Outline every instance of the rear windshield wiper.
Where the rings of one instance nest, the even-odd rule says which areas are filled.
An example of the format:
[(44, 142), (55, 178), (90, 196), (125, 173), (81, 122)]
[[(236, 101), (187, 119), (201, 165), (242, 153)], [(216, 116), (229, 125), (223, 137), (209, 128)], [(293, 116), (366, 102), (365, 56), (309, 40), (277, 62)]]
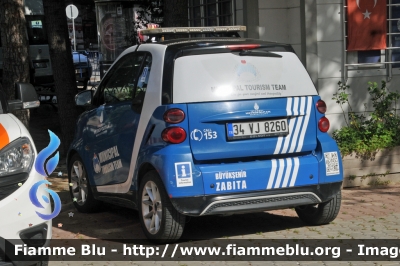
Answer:
[(254, 56), (267, 57), (271, 57), (282, 58), (282, 55), (276, 54), (268, 51), (258, 50), (242, 50), (239, 52), (236, 51), (232, 53), (239, 55), (240, 56)]

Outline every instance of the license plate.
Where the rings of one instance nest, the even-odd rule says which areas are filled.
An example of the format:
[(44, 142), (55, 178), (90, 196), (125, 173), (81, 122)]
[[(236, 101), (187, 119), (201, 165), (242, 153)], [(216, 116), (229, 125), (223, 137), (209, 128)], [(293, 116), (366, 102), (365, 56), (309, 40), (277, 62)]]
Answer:
[(226, 123), (227, 128), (227, 132), (228, 140), (243, 139), (260, 138), (276, 136), (283, 136), (288, 134), (289, 132), (288, 126), (287, 119), (281, 119), (277, 120), (254, 121), (238, 123)]

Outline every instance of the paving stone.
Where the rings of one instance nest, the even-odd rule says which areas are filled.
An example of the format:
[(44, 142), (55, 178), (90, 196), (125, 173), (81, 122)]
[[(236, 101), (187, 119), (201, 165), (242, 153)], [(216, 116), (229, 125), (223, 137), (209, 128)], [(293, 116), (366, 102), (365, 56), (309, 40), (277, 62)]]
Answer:
[[(233, 232), (225, 231), (219, 235), (207, 234), (208, 244), (212, 245), (216, 240), (224, 235), (229, 239), (248, 240), (255, 246), (264, 242), (257, 242), (264, 239), (271, 239), (271, 245), (284, 245), (288, 239), (352, 239), (400, 239), (400, 209), (398, 205), (400, 190), (400, 186), (383, 189), (343, 189), (343, 200), (342, 208), (338, 217), (333, 223), (321, 226), (308, 226), (291, 217), (297, 217), (295, 212), (291, 209), (268, 212), (268, 220), (264, 225), (256, 224), (253, 228), (250, 224), (250, 230), (242, 231), (238, 228), (232, 227)], [(376, 261), (323, 261), (253, 261), (182, 261), (164, 262), (160, 261), (152, 262), (59, 262), (50, 261), (49, 266), (86, 265), (100, 266), (123, 265), (133, 265), (137, 266), (152, 265), (163, 265), (170, 266), (193, 265), (197, 266), (208, 265), (214, 266), (237, 265), (251, 266), (272, 265), (346, 265), (352, 266), (359, 265), (365, 266), (374, 265), (400, 265), (400, 262)], [(135, 224), (129, 230), (141, 231), (140, 226)], [(63, 230), (53, 230), (62, 238)], [(205, 228), (200, 228), (196, 230), (208, 230)], [(240, 222), (233, 217), (232, 220)], [(122, 225), (127, 221), (121, 221)]]

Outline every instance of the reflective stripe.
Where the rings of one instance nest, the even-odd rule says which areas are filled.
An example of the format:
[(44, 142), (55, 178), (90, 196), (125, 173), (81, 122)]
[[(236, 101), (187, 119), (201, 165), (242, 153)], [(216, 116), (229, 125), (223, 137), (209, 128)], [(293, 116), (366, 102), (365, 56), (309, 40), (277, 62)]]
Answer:
[(1, 149), (7, 145), (8, 145), (10, 141), (9, 142), (9, 137), (7, 132), (6, 130), (0, 122), (0, 149)]
[(287, 106), (286, 108), (287, 116), (291, 116), (292, 114), (291, 108), (292, 106), (292, 98), (287, 98)]
[(274, 188), (279, 188), (282, 178), (285, 168), (285, 163), (284, 159), (279, 159), (279, 169), (276, 183), (275, 184)]
[[(273, 159), (271, 161), (272, 164), (268, 184), (266, 189), (279, 188), (293, 187), (297, 179), (298, 172), (300, 164), (299, 157), (294, 158), (278, 159), (279, 160)], [(290, 180), (290, 185), (289, 183)]]
[[(300, 116), (297, 122), (295, 131), (292, 138), (293, 138), (290, 147), (289, 153), (293, 153), (295, 149), (298, 142), (299, 134), (300, 136), (299, 132), (302, 127), (304, 116)], [(306, 98), (307, 97), (301, 97), (301, 101), (300, 114), (304, 115), (305, 114)]]
[(267, 187), (267, 189), (271, 189), (272, 187), (273, 182), (274, 180), (277, 167), (277, 163), (276, 159), (272, 159), (274, 160), (271, 160), (272, 165), (271, 167), (271, 171), (268, 184)]
[(294, 186), (296, 181), (299, 167), (300, 164), (299, 159), (297, 156), (295, 159), (294, 157), (294, 168), (290, 184), (289, 186), (292, 187)]
[(289, 123), (289, 131), (290, 133), (286, 137), (282, 151), (280, 152), (281, 154), (286, 153), (289, 147), (289, 144), (291, 139), (293, 135), (294, 128), (295, 122), (299, 119), (297, 118), (292, 118)]
[(301, 97), (287, 98), (287, 104), (286, 108), (287, 116), (296, 115), (301, 115), (295, 118), (291, 117), (289, 124), (289, 134), (284, 137), (278, 137), (274, 154), (280, 154), (298, 152), (302, 149), (306, 132), (308, 128), (308, 124), (310, 117), (311, 113), (312, 101), (312, 97)]
[(283, 181), (282, 188), (287, 186), (289, 179), (292, 168), (292, 158), (286, 158), (287, 164), (286, 162), (287, 166), (285, 177)]
[(308, 126), (308, 124), (310, 117), (311, 110), (312, 104), (312, 97), (307, 97), (307, 112), (305, 117), (304, 124), (302, 127), (302, 131), (299, 139), (298, 146), (296, 150), (296, 152), (300, 152), (303, 146), (305, 134), (307, 130)]

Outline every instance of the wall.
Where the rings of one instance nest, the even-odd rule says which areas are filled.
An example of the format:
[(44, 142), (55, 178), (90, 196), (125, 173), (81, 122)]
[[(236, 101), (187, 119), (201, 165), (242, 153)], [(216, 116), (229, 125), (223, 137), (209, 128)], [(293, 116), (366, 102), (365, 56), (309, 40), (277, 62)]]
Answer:
[[(308, 71), (318, 91), (328, 108), (327, 115), (331, 123), (330, 133), (346, 124), (341, 108), (332, 98), (337, 89), (337, 83), (342, 80), (344, 68), (344, 55), (342, 11), (343, 0), (235, 0), (235, 9), (236, 25), (247, 25), (250, 32), (245, 37), (259, 38), (263, 40), (287, 43), (291, 44)], [(367, 81), (374, 81), (380, 84), (381, 80), (386, 80), (386, 69), (371, 69), (369, 70), (349, 71), (347, 84), (351, 86), (351, 100), (354, 111), (363, 112), (365, 102), (370, 112), (371, 106), (367, 89)], [(389, 89), (394, 89), (400, 88), (400, 69), (393, 69), (393, 77), (388, 84)], [(258, 24), (254, 26), (254, 11), (255, 7), (258, 12)], [(345, 112), (348, 106), (344, 106)]]
[[(337, 90), (337, 83), (342, 80), (344, 68), (343, 64), (344, 60), (343, 25), (342, 10), (343, 0), (306, 0), (306, 18), (310, 20), (316, 15), (316, 23), (307, 25), (306, 34), (311, 36), (316, 30), (317, 40), (317, 68), (313, 67), (307, 61), (307, 68), (313, 77), (317, 76), (317, 88), (322, 98), (326, 101), (328, 109), (327, 116), (331, 123), (330, 133), (339, 128), (345, 125), (342, 111), (339, 105), (332, 100), (332, 96)], [(368, 70), (360, 70), (348, 71), (348, 78), (347, 83), (350, 87), (351, 94), (350, 98), (354, 112), (365, 112), (364, 103), (367, 103), (367, 111), (371, 111), (371, 105), (369, 95), (367, 91), (368, 81), (380, 82), (387, 79), (385, 69), (372, 69)], [(392, 69), (393, 77), (388, 84), (388, 88), (394, 90), (400, 87), (400, 69)], [(352, 63), (351, 54), (348, 53), (348, 62)], [(312, 43), (307, 43), (307, 49), (314, 44)], [(347, 105), (344, 110), (347, 111)]]

